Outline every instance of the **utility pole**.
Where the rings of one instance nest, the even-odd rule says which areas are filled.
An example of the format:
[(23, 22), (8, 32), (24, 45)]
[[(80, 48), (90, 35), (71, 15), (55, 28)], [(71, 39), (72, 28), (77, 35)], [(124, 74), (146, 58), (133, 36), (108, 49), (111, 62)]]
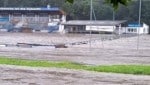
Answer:
[[(93, 14), (92, 16), (93, 10), (93, 2), (92, 4), (93, 0), (91, 0), (90, 5), (90, 21), (92, 22), (93, 19), (92, 18)], [(91, 25), (90, 28), (90, 34), (89, 45), (90, 45), (89, 47), (91, 50), (91, 42), (92, 36)]]
[[(115, 20), (115, 12), (113, 8), (112, 11), (113, 12), (112, 19), (114, 23)], [(113, 26), (113, 29), (112, 36), (115, 32), (115, 26)]]
[(115, 19), (115, 11), (113, 9), (113, 22)]
[(93, 6), (92, 1), (94, 0), (91, 0), (90, 5), (90, 19), (92, 22), (92, 16), (93, 10)]
[(139, 0), (139, 15), (138, 28), (138, 33), (137, 46), (137, 50), (139, 50), (139, 45), (140, 33), (141, 21), (141, 7), (142, 3), (141, 0)]

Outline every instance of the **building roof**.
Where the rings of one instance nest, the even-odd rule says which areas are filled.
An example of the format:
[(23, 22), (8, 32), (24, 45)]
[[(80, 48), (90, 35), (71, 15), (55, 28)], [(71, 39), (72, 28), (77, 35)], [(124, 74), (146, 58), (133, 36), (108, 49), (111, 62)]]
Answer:
[(22, 13), (27, 12), (31, 12), (40, 13), (38, 12), (45, 13), (54, 12), (58, 12), (62, 14), (64, 14), (66, 13), (57, 7), (49, 7), (51, 8), (43, 7), (39, 8), (31, 7), (0, 7), (0, 12), (3, 13), (8, 13), (21, 12)]
[(59, 11), (59, 8), (56, 7), (52, 8), (42, 7), (44, 8), (38, 8), (24, 7), (1, 7), (0, 10), (4, 10), (2, 11), (6, 10), (9, 11), (13, 10), (13, 11), (17, 10), (20, 11), (24, 10), (25, 12), (25, 10), (30, 11), (36, 11), (34, 10), (39, 11)]
[(109, 26), (113, 26), (118, 25), (122, 23), (125, 23), (127, 21), (125, 20), (119, 20), (115, 21), (111, 20), (91, 20), (93, 21), (87, 20), (72, 20), (62, 23), (62, 25), (96, 25)]

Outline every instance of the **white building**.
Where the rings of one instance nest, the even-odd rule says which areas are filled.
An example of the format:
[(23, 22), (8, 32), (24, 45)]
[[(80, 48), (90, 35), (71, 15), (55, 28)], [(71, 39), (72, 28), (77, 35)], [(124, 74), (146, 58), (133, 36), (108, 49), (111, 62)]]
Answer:
[(140, 25), (137, 23), (131, 23), (127, 25), (128, 26), (123, 28), (123, 33), (127, 33), (138, 34), (148, 34), (149, 32), (149, 26), (147, 24), (143, 23)]
[(114, 21), (108, 20), (95, 20), (97, 21), (93, 20), (95, 21), (85, 20), (73, 20), (69, 21), (62, 23), (60, 27), (59, 32), (64, 33), (64, 32), (75, 33), (91, 32), (100, 32), (115, 33), (120, 34), (124, 31), (120, 31), (122, 30), (121, 24), (127, 21), (125, 20)]

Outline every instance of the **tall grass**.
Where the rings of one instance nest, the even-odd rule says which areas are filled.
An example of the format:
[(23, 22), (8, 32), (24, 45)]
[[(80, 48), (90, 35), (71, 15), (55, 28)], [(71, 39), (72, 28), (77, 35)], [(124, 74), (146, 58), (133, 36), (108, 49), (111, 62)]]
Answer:
[(26, 60), (22, 59), (10, 58), (0, 57), (0, 64), (14, 65), (23, 66), (39, 67), (50, 67), (63, 68), (74, 69), (78, 69), (90, 71), (103, 72), (119, 73), (130, 74), (146, 75), (150, 75), (150, 65), (116, 65), (100, 66), (89, 66), (77, 63), (69, 62), (68, 61), (60, 62), (45, 61), (35, 60)]

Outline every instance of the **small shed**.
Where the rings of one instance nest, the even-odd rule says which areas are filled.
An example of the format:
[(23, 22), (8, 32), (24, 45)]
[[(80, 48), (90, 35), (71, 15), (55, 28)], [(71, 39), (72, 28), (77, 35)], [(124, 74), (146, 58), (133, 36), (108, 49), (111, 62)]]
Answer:
[(137, 34), (148, 34), (149, 32), (149, 26), (147, 24), (143, 23), (139, 24), (140, 23), (128, 23), (130, 24), (126, 24), (128, 25), (122, 29), (124, 29), (124, 33), (128, 33)]
[(89, 20), (72, 20), (70, 21), (66, 21), (68, 22), (61, 23), (61, 27), (58, 28), (60, 28), (59, 31), (61, 32), (76, 33), (80, 33), (95, 32), (105, 32), (112, 33), (116, 33), (120, 34), (122, 27), (121, 29), (121, 24), (126, 22), (126, 20), (119, 20), (115, 21), (109, 20), (91, 20), (93, 21)]

